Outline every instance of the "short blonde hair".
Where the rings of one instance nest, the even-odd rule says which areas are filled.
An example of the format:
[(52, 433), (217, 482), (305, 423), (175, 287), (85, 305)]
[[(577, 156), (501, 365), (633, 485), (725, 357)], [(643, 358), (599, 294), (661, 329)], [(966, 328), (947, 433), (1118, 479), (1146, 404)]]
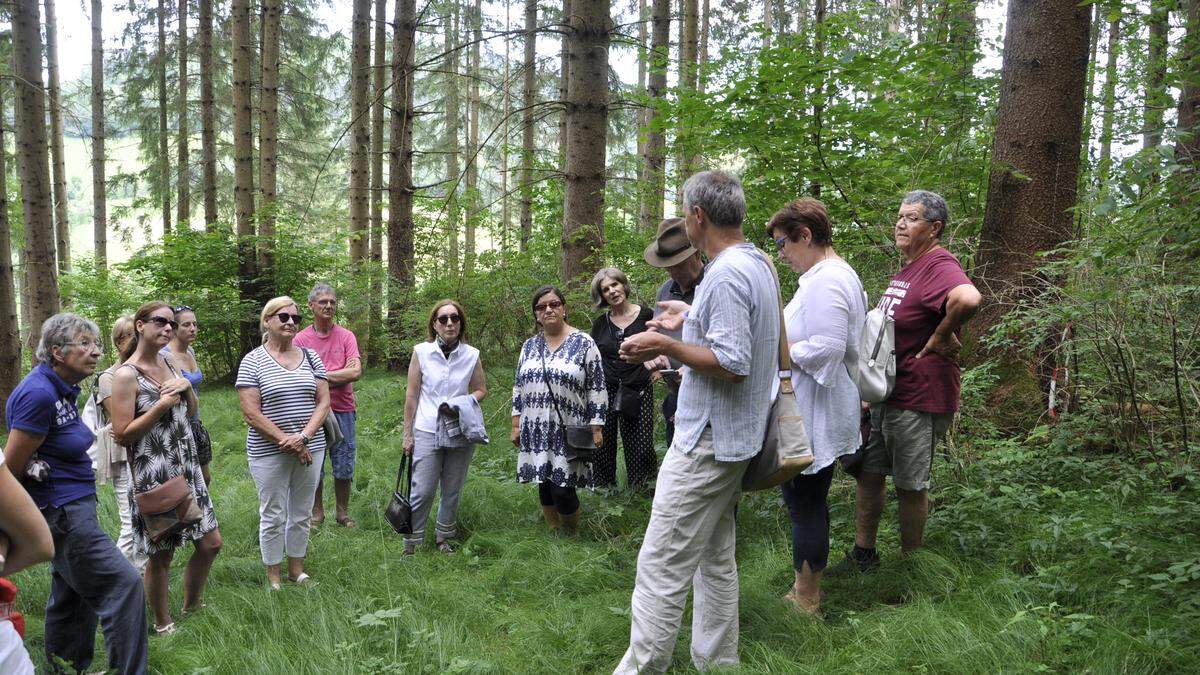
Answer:
[(122, 335), (127, 334), (132, 337), (135, 325), (132, 315), (125, 314), (118, 318), (114, 323), (112, 327), (110, 337), (112, 346), (119, 349), (119, 343)]
[(611, 278), (622, 285), (625, 296), (628, 299), (631, 293), (631, 288), (626, 274), (618, 268), (612, 267), (607, 267), (599, 270), (592, 279), (590, 287), (590, 293), (595, 309), (602, 309), (608, 306), (607, 300), (605, 299), (601, 290), (601, 286), (605, 279)]
[(263, 308), (260, 317), (260, 329), (265, 338), (267, 331), (267, 323), (270, 317), (273, 316), (286, 306), (293, 305), (299, 307), (295, 300), (288, 296), (278, 296), (268, 301)]

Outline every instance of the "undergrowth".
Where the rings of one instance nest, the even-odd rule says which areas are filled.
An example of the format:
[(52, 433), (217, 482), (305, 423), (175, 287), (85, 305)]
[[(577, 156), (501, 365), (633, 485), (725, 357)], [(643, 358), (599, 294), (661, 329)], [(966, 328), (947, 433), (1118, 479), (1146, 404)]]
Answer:
[[(933, 504), (925, 550), (901, 560), (891, 503), (880, 535), (883, 568), (862, 576), (826, 575), (823, 622), (799, 616), (781, 598), (792, 580), (789, 522), (776, 491), (748, 495), (739, 507), (740, 651), (744, 672), (1200, 672), (1200, 501), (1195, 480), (1182, 481), (1169, 491), (1152, 473), (1124, 457), (1075, 454), (1040, 429), (1027, 439), (1006, 439), (966, 418), (935, 466)], [(203, 611), (179, 621), (178, 635), (150, 640), (151, 669), (166, 673), (547, 673), (612, 671), (627, 644), (635, 562), (649, 508), (648, 498), (627, 494), (583, 494), (583, 533), (574, 539), (550, 534), (541, 523), (534, 488), (515, 484), (515, 453), (507, 440), (509, 370), (496, 369), (485, 408), (493, 443), (477, 451), (461, 504), (464, 547), (451, 557), (426, 547), (413, 559), (400, 560), (401, 542), (380, 515), (395, 483), (404, 382), (384, 372), (370, 372), (359, 388), (359, 464), (351, 508), (360, 528), (348, 531), (329, 522), (314, 531), (307, 568), (319, 584), (268, 592), (257, 545), (257, 501), (244, 456), (244, 428), (233, 389), (215, 386), (202, 392), (202, 412), (215, 444), (213, 492), (225, 545), (214, 567)], [(42, 605), (49, 589), (47, 566), (19, 574), (19, 609), (27, 615), (29, 652), (42, 665)], [(833, 564), (853, 542), (853, 482), (839, 473), (830, 495)], [(676, 670), (689, 672), (689, 611), (675, 653)], [(101, 488), (102, 520), (110, 533), (117, 529), (111, 489)], [(184, 550), (175, 557), (171, 605), (178, 618)], [(98, 634), (96, 665), (105, 664)]]

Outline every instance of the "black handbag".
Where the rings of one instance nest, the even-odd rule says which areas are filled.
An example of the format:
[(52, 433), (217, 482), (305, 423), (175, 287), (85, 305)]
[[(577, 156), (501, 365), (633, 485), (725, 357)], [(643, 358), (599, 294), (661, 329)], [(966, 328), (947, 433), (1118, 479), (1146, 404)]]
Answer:
[(846, 473), (856, 478), (862, 474), (865, 450), (869, 440), (871, 431), (871, 421), (869, 409), (863, 411), (860, 417), (860, 446), (853, 452), (839, 457), (838, 462)]
[[(385, 517), (397, 534), (412, 535), (412, 507), (410, 499), (411, 485), (411, 455), (404, 453), (398, 472), (396, 486), (390, 501), (385, 510)], [(401, 482), (404, 486), (405, 491), (401, 492)], [(408, 478), (404, 480), (407, 468)]]
[(594, 439), (591, 426), (587, 425), (567, 425), (561, 413), (547, 373), (544, 350), (541, 354), (542, 368), (542, 376), (547, 388), (549, 396), (564, 435), (564, 455), (568, 462), (591, 462), (593, 454), (597, 449)]
[(615, 397), (615, 407), (618, 412), (627, 417), (637, 417), (640, 411), (643, 397), (648, 391), (640, 389), (621, 383), (618, 387), (617, 393)]
[(197, 415), (188, 419), (192, 433), (197, 455), (197, 462), (201, 465), (205, 465), (211, 463), (213, 455), (212, 452), (212, 441), (209, 433)]

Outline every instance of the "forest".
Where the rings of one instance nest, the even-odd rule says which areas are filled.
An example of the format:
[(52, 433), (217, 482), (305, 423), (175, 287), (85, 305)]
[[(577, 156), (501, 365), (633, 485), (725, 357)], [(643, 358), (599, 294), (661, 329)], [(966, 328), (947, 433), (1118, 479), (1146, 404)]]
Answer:
[[(985, 298), (963, 339), (963, 405), (935, 462), (927, 548), (899, 562), (899, 572), (830, 581), (824, 622), (790, 615), (778, 600), (790, 576), (787, 515), (776, 494), (756, 493), (741, 504), (738, 560), (742, 575), (742, 663), (746, 672), (995, 671), (1188, 672), (1200, 671), (1200, 313), (1200, 0), (126, 0), (6, 0), (0, 9), (0, 407), (31, 367), (43, 320), (68, 310), (108, 327), (152, 298), (196, 308), (205, 402), (226, 548), (214, 569), (209, 605), (225, 605), (151, 647), (151, 667), (162, 672), (547, 672), (611, 670), (628, 640), (630, 589), (650, 501), (640, 494), (586, 495), (579, 542), (539, 534), (530, 491), (515, 483), (515, 454), (506, 441), (513, 367), (533, 327), (528, 294), (543, 283), (562, 285), (573, 325), (591, 324), (588, 280), (603, 266), (626, 271), (637, 302), (650, 306), (665, 275), (641, 258), (661, 219), (681, 215), (683, 181), (701, 170), (722, 169), (739, 176), (747, 195), (746, 238), (773, 252), (764, 224), (788, 200), (815, 196), (828, 207), (837, 252), (857, 271), (873, 304), (901, 264), (891, 232), (902, 196), (915, 188), (941, 193), (951, 209), (942, 239)], [(246, 474), (245, 429), (232, 384), (242, 357), (260, 343), (259, 311), (272, 296), (306, 297), (316, 281), (338, 288), (340, 322), (357, 334), (367, 371), (360, 389), (360, 476), (353, 485), (359, 531), (314, 530), (315, 590), (259, 597), (254, 487)], [(470, 535), (457, 559), (405, 562), (381, 513), (395, 478), (407, 366), (435, 301), (449, 297), (466, 307), (492, 390), (483, 407), (494, 442), (474, 457), (461, 517)], [(17, 575), (35, 664), (50, 573), (44, 567)], [(829, 496), (835, 553), (853, 540), (853, 481), (840, 473)], [(796, 287), (796, 274), (779, 264), (785, 301)], [(110, 491), (100, 502), (106, 529), (117, 518)], [(896, 542), (886, 516), (881, 540)]]

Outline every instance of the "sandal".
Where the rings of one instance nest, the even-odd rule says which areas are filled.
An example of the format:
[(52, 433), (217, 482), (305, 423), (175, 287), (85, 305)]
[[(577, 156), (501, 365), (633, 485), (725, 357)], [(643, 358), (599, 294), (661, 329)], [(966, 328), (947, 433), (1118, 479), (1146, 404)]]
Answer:
[(439, 541), (437, 544), (437, 548), (441, 553), (446, 554), (452, 554), (456, 553), (456, 552), (452, 545), (447, 541)]
[(168, 636), (176, 634), (176, 626), (174, 622), (172, 622), (164, 626), (159, 626), (155, 625), (154, 628), (156, 635), (161, 636)]
[(201, 609), (206, 608), (206, 603), (201, 602), (197, 607), (193, 608), (181, 608), (181, 616), (185, 617)]
[(343, 517), (335, 518), (338, 525), (348, 528), (353, 528), (357, 527), (357, 523), (353, 519), (348, 516)]
[(308, 586), (315, 585), (316, 581), (311, 578), (307, 573), (302, 572), (301, 574), (294, 579), (288, 579), (298, 585), (304, 586)]
[(401, 556), (405, 558), (414, 556), (416, 552), (416, 544), (412, 542), (406, 542)]

